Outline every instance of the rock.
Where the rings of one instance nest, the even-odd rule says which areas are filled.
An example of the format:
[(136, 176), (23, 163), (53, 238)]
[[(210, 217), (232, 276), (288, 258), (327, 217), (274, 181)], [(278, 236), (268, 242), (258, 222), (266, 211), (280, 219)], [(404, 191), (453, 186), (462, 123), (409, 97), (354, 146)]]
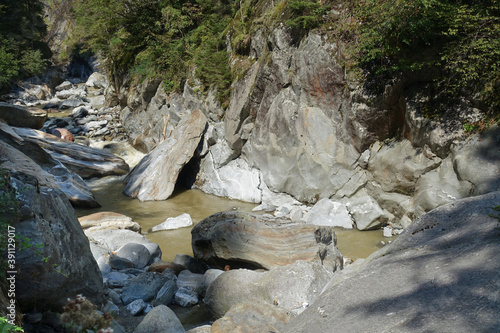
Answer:
[(74, 108), (71, 114), (72, 117), (75, 118), (82, 118), (86, 117), (89, 113), (88, 109), (85, 107), (82, 106)]
[(358, 230), (367, 230), (379, 228), (379, 227), (387, 222), (387, 217), (386, 219), (385, 213), (380, 207), (375, 199), (369, 196), (364, 196), (357, 198), (353, 199), (346, 205), (355, 222), (356, 226)]
[(498, 318), (500, 290), (498, 283), (500, 261), (496, 260), (500, 254), (499, 229), (499, 220), (491, 215), (500, 201), (500, 191), (488, 194), (459, 200), (432, 210), (417, 220), (391, 243), (373, 254), (356, 268), (337, 275), (325, 289), (319, 298), (304, 312), (289, 323), (286, 332), (309, 332), (312, 326), (316, 332), (330, 331), (333, 325), (347, 332), (381, 332), (385, 331), (402, 332), (487, 332), (499, 330), (500, 326)]
[(156, 296), (158, 292), (162, 287), (168, 280), (168, 278), (158, 273), (151, 272), (147, 272), (139, 275), (132, 279), (126, 284), (122, 290), (122, 302), (126, 305), (136, 300), (141, 299), (147, 302), (152, 301)]
[(495, 125), (488, 131), (475, 136), (468, 141), (456, 146), (452, 150), (452, 156), (454, 169), (456, 170), (458, 179), (469, 182), (473, 185), (472, 194), (478, 195), (500, 190), (500, 151), (496, 148), (500, 146), (500, 126)]
[(138, 223), (133, 221), (130, 217), (118, 213), (112, 212), (99, 212), (81, 217), (78, 219), (83, 229), (94, 227), (98, 227), (108, 229), (125, 229), (141, 233), (141, 227)]
[(165, 230), (169, 230), (192, 226), (193, 222), (190, 215), (186, 213), (185, 213), (175, 217), (173, 217), (167, 218), (167, 220), (151, 228), (152, 233), (153, 232)]
[(134, 263), (136, 268), (144, 268), (149, 262), (151, 258), (151, 255), (148, 249), (144, 245), (137, 243), (128, 243), (123, 246), (116, 251), (116, 256), (119, 257), (130, 260)]
[(294, 222), (298, 222), (302, 221), (303, 216), (303, 212), (302, 208), (295, 206), (291, 209), (289, 216), (290, 214), (290, 219)]
[(50, 130), (50, 134), (51, 134), (60, 138), (67, 141), (74, 141), (73, 134), (68, 130), (64, 128), (55, 128)]
[(383, 230), (383, 236), (385, 237), (389, 237), (389, 238), (393, 236), (392, 233), (393, 229), (390, 227), (384, 227)]
[(191, 330), (185, 331), (188, 333), (211, 333), (211, 325), (207, 324), (205, 325), (199, 326), (189, 329)]
[(136, 167), (130, 172), (125, 181), (125, 194), (143, 201), (152, 200), (165, 200), (172, 194), (179, 174), (183, 166), (188, 163), (200, 141), (206, 126), (207, 119), (200, 111), (194, 110), (190, 116), (183, 119), (168, 138), (156, 147), (150, 154), (146, 155)]
[(176, 303), (183, 307), (193, 306), (199, 302), (197, 293), (191, 288), (187, 286), (183, 286), (178, 289), (175, 294), (175, 298), (174, 299)]
[(249, 167), (247, 162), (242, 159), (233, 160), (219, 169), (215, 169), (213, 158), (211, 152), (201, 161), (201, 172), (197, 174), (197, 178), (195, 182), (195, 186), (204, 192), (215, 195), (250, 202), (259, 203), (262, 199), (262, 195), (259, 187), (261, 182), (260, 177), (260, 173), (257, 169)]
[[(20, 137), (14, 137), (6, 132), (4, 126), (0, 130), (0, 150), (2, 157), (0, 160), (0, 165), (5, 168), (15, 171), (25, 172), (36, 177), (39, 184), (62, 190), (73, 205), (80, 207), (94, 208), (100, 206), (94, 197), (90, 189), (85, 183), (81, 177), (71, 172), (62, 164), (53, 158), (45, 151), (36, 144), (26, 141)], [(8, 127), (13, 131), (13, 128)]]
[(123, 258), (118, 256), (112, 256), (109, 260), (109, 264), (112, 269), (117, 270), (121, 270), (129, 268), (135, 268), (137, 264), (127, 258)]
[(160, 333), (184, 333), (185, 331), (180, 321), (176, 316), (174, 312), (164, 305), (160, 305), (155, 307), (150, 311), (136, 328), (133, 333), (153, 333), (151, 332)]
[(352, 229), (352, 221), (351, 217), (348, 212), (346, 206), (338, 202), (332, 201), (326, 198), (324, 198), (317, 202), (307, 214), (304, 218), (305, 222), (310, 224), (334, 227), (341, 227), (345, 229)]
[(172, 303), (174, 299), (175, 294), (178, 289), (175, 279), (171, 279), (166, 282), (161, 288), (158, 292), (153, 302), (154, 307), (155, 306), (162, 305), (168, 305)]
[(127, 173), (129, 169), (128, 165), (119, 157), (101, 150), (62, 140), (52, 135), (35, 130), (20, 128), (15, 128), (16, 132), (26, 141), (33, 142), (37, 144), (51, 154), (51, 156), (65, 165), (70, 170), (84, 178), (101, 177), (109, 175), (122, 175)]
[(36, 129), (40, 129), (43, 127), (44, 123), (47, 118), (47, 111), (35, 108), (29, 107), (24, 107), (15, 105), (7, 104), (9, 103), (0, 102), (0, 118), (4, 120), (8, 125), (18, 127), (24, 127)]
[(120, 288), (126, 285), (131, 278), (132, 277), (127, 274), (119, 272), (110, 272), (106, 277), (111, 288)]
[(95, 229), (92, 228), (85, 230), (85, 234), (91, 243), (99, 244), (106, 249), (115, 252), (127, 243), (138, 243), (144, 245), (148, 250), (151, 256), (151, 260), (155, 260), (155, 258), (161, 258), (161, 250), (158, 245), (158, 244), (150, 242), (145, 236), (133, 231), (120, 229), (115, 230), (103, 229)]
[(211, 332), (225, 333), (236, 332), (246, 333), (263, 332), (285, 332), (284, 327), (291, 319), (295, 317), (293, 313), (283, 308), (269, 304), (263, 303), (241, 303), (233, 305), (226, 313), (225, 316), (215, 321), (212, 325)]
[(65, 81), (57, 86), (55, 88), (56, 91), (60, 91), (67, 90), (72, 88), (72, 83), (66, 80), (67, 81)]
[(204, 274), (202, 278), (198, 280), (198, 282), (196, 286), (196, 291), (201, 297), (205, 297), (206, 290), (207, 290), (210, 285), (214, 282), (217, 277), (221, 275), (224, 271), (217, 269), (208, 269)]
[(319, 297), (322, 289), (332, 279), (333, 273), (317, 263), (299, 261), (287, 266), (276, 267), (267, 272), (258, 272), (241, 269), (224, 272), (208, 287), (204, 301), (215, 318), (221, 318), (233, 306), (239, 303), (275, 304), (296, 314), (301, 313), (310, 304)]
[(108, 313), (113, 315), (114, 316), (118, 316), (120, 312), (118, 306), (111, 301), (109, 299), (103, 307), (102, 310), (104, 313)]
[(86, 104), (86, 102), (80, 97), (72, 97), (62, 102), (59, 106), (59, 110), (72, 109)]
[(9, 198), (8, 193), (15, 193), (16, 199), (20, 204), (18, 213), (6, 211), (1, 212), (1, 218), (14, 227), (16, 236), (28, 240), (30, 247), (16, 250), (16, 267), (22, 274), (16, 274), (16, 300), (22, 312), (28, 312), (35, 307), (39, 311), (51, 309), (61, 309), (66, 303), (67, 298), (79, 294), (87, 295), (94, 302), (98, 304), (103, 300), (102, 293), (103, 287), (101, 274), (89, 248), (88, 242), (77, 220), (75, 212), (67, 198), (60, 190), (41, 185), (37, 181), (35, 177), (25, 173), (17, 172), (10, 177), (9, 184), (0, 189), (0, 197)]
[(106, 88), (107, 84), (107, 81), (106, 76), (101, 73), (97, 72), (95, 72), (90, 75), (85, 84), (86, 86), (95, 88), (99, 89), (100, 88)]
[(210, 267), (201, 261), (196, 259), (191, 256), (182, 254), (177, 254), (174, 259), (174, 263), (179, 264), (183, 266), (190, 271), (194, 273), (200, 274), (204, 274), (207, 269)]
[(161, 273), (165, 271), (167, 269), (171, 269), (177, 276), (182, 270), (183, 272), (186, 268), (185, 266), (172, 262), (168, 262), (162, 261), (160, 260), (153, 263), (149, 266), (147, 271), (150, 272), (156, 272)]
[(130, 312), (131, 315), (136, 316), (142, 314), (143, 310), (146, 308), (146, 304), (143, 299), (138, 299), (134, 301), (127, 305), (126, 309)]
[(212, 215), (199, 223), (192, 229), (192, 245), (194, 257), (204, 260), (213, 267), (222, 268), (229, 264), (232, 268), (244, 267), (261, 268), (269, 269), (276, 266), (287, 265), (299, 260), (320, 261), (331, 271), (341, 268), (342, 258), (336, 247), (336, 238), (333, 228), (293, 223), (288, 220), (283, 220), (242, 212), (223, 212)]
[(185, 287), (189, 287), (193, 289), (195, 289), (198, 284), (198, 282), (202, 279), (203, 275), (204, 274), (199, 274), (193, 273), (188, 270), (184, 270), (178, 274), (177, 283), (178, 288)]

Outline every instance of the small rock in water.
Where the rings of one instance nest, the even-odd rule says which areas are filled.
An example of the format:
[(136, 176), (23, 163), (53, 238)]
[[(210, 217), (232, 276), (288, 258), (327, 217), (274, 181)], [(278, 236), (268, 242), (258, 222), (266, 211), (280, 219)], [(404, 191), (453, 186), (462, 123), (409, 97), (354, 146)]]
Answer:
[(130, 303), (126, 308), (133, 316), (140, 315), (146, 307), (147, 306), (143, 299), (139, 299)]
[(386, 237), (392, 237), (392, 230), (394, 230), (390, 227), (384, 227), (383, 230), (383, 236)]
[(151, 230), (152, 232), (164, 230), (169, 230), (176, 229), (184, 227), (192, 226), (193, 224), (190, 214), (185, 213), (181, 215), (176, 217), (171, 217), (162, 223), (153, 227)]

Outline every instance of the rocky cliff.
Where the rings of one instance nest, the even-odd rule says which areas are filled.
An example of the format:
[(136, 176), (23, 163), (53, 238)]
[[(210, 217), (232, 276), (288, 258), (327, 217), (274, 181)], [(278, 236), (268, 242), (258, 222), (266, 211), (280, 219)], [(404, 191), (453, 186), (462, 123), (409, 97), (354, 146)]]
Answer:
[[(311, 32), (298, 42), (289, 28), (279, 25), (272, 29), (255, 29), (243, 54), (230, 48), (233, 70), (243, 72), (232, 82), (229, 106), (224, 110), (211, 93), (200, 94), (195, 79), (188, 80), (182, 94), (165, 94), (161, 81), (149, 80), (140, 83), (126, 78), (121, 86), (108, 89), (107, 100), (122, 105), (121, 119), (136, 147), (147, 152), (168, 136), (186, 114), (198, 109), (206, 115), (209, 122), (202, 141), (203, 148), (190, 164), (190, 171), (182, 172), (180, 178), (189, 178), (194, 185), (206, 192), (249, 201), (270, 203), (279, 208), (279, 200), (272, 200), (278, 195), (288, 195), (288, 207), (302, 203), (313, 204), (324, 197), (345, 204), (359, 229), (376, 228), (386, 224), (404, 227), (429, 210), (454, 200), (499, 189), (499, 175), (498, 129), (468, 138), (462, 128), (462, 122), (480, 120), (481, 112), (465, 102), (438, 118), (428, 119), (422, 115), (422, 102), (425, 98), (425, 74), (386, 85), (379, 94), (371, 93), (367, 83), (350, 80), (341, 63), (343, 49), (330, 38), (327, 32)], [(243, 71), (239, 67), (244, 59), (246, 64)], [(477, 167), (482, 170), (479, 177)]]

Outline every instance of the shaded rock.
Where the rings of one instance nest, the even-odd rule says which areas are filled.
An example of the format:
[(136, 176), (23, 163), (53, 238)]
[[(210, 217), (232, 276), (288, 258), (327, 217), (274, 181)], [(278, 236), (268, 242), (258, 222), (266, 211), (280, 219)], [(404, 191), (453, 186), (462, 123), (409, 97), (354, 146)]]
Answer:
[(143, 268), (147, 265), (151, 258), (151, 255), (148, 249), (144, 245), (137, 243), (128, 243), (123, 246), (116, 251), (116, 256), (119, 257), (130, 260), (134, 263), (136, 268)]
[(210, 267), (201, 261), (196, 259), (191, 256), (182, 254), (177, 254), (174, 259), (174, 263), (180, 264), (193, 273), (202, 274)]
[(175, 294), (178, 289), (175, 279), (171, 279), (166, 282), (161, 288), (158, 292), (153, 302), (154, 307), (155, 306), (162, 305), (168, 305), (172, 303), (174, 299)]
[(72, 88), (72, 83), (69, 81), (65, 80), (65, 81), (58, 85), (54, 88), (56, 91), (60, 91), (67, 90)]
[(19, 274), (16, 275), (16, 300), (23, 312), (27, 312), (36, 307), (39, 312), (50, 309), (61, 309), (66, 303), (67, 298), (79, 294), (87, 295), (95, 303), (103, 302), (102, 291), (103, 287), (101, 273), (92, 255), (86, 238), (77, 220), (75, 212), (65, 195), (60, 190), (40, 185), (34, 176), (19, 172), (12, 175), (9, 185), (0, 189), (1, 197), (8, 197), (6, 191), (13, 190), (20, 205), (18, 214), (9, 215), (9, 211), (0, 212), (2, 219), (6, 219), (15, 229), (16, 236), (28, 239), (32, 247), (16, 250), (16, 264)]
[(352, 229), (352, 221), (351, 217), (348, 212), (346, 206), (338, 202), (332, 201), (326, 198), (324, 198), (317, 202), (307, 214), (305, 215), (304, 219), (307, 223), (315, 225), (319, 225), (335, 227), (341, 227), (347, 229)]
[(201, 279), (203, 276), (203, 274), (199, 274), (193, 273), (188, 270), (184, 270), (178, 274), (177, 281), (177, 285), (179, 288), (184, 287), (189, 287), (193, 289), (195, 289), (198, 283)]
[(192, 229), (192, 245), (194, 256), (207, 262), (213, 267), (223, 268), (229, 264), (232, 268), (245, 267), (262, 268), (269, 269), (276, 266), (287, 265), (299, 260), (319, 261), (332, 272), (341, 267), (342, 263), (342, 256), (336, 248), (336, 238), (333, 228), (293, 223), (289, 220), (283, 220), (242, 212), (223, 212), (212, 215), (199, 223)]
[(74, 141), (73, 134), (68, 130), (64, 128), (55, 128), (50, 130), (50, 134), (51, 134), (60, 138), (67, 141)]
[(211, 325), (206, 324), (206, 325), (199, 326), (192, 328), (185, 332), (190, 333), (211, 333)]
[(59, 110), (72, 109), (86, 104), (86, 100), (85, 102), (82, 97), (78, 97), (74, 96), (70, 98), (63, 101), (59, 106)]
[(141, 227), (138, 223), (133, 221), (130, 217), (118, 213), (112, 212), (100, 212), (92, 214), (81, 217), (78, 219), (83, 229), (94, 227), (99, 227), (105, 229), (126, 229), (140, 233), (141, 231)]
[(134, 301), (127, 305), (126, 309), (130, 312), (131, 315), (136, 316), (142, 314), (143, 310), (146, 308), (146, 304), (143, 299), (138, 299)]
[(106, 76), (101, 73), (97, 72), (95, 72), (90, 75), (85, 84), (85, 85), (89, 87), (100, 88), (106, 88), (107, 84), (107, 80)]
[(129, 281), (124, 287), (121, 295), (123, 303), (126, 305), (136, 300), (141, 299), (147, 302), (152, 301), (156, 296), (158, 292), (162, 287), (168, 280), (168, 277), (163, 276), (162, 274), (151, 272), (147, 272), (137, 276)]
[(118, 306), (111, 301), (109, 299), (103, 307), (102, 310), (105, 313), (109, 313), (113, 315), (114, 316), (118, 316), (120, 312)]
[(167, 218), (167, 220), (151, 228), (152, 232), (164, 230), (169, 230), (176, 229), (184, 227), (192, 226), (193, 224), (190, 214), (185, 213), (175, 217), (173, 217)]
[(211, 328), (211, 332), (224, 333), (238, 332), (245, 333), (268, 332), (285, 332), (284, 327), (295, 315), (291, 312), (283, 308), (274, 305), (263, 303), (239, 303), (232, 306), (224, 316), (213, 323)]
[(125, 194), (143, 201), (150, 200), (165, 200), (172, 194), (179, 174), (183, 166), (187, 164), (192, 157), (200, 141), (206, 126), (207, 119), (200, 111), (196, 110), (189, 116), (182, 119), (171, 135), (155, 148), (150, 154), (146, 155), (136, 167), (130, 172), (125, 181)]
[(44, 123), (47, 118), (47, 111), (31, 107), (26, 107), (14, 105), (2, 102), (0, 102), (0, 118), (6, 121), (7, 124), (11, 126), (32, 128), (35, 129), (39, 129), (43, 127)]
[(163, 304), (153, 308), (146, 316), (136, 328), (133, 333), (149, 333), (153, 332), (160, 333), (184, 333), (185, 331), (181, 323), (173, 311)]
[(267, 272), (258, 272), (242, 269), (224, 272), (208, 287), (204, 301), (215, 318), (221, 318), (234, 305), (241, 303), (264, 303), (270, 305), (276, 304), (280, 307), (296, 313), (301, 313), (310, 304), (319, 297), (322, 289), (333, 277), (333, 273), (328, 271), (320, 264), (303, 261), (299, 261), (287, 266), (276, 267)]
[(135, 268), (137, 264), (127, 258), (123, 258), (118, 256), (111, 256), (109, 260), (109, 264), (111, 268), (117, 270), (121, 270), (129, 268)]
[(65, 165), (70, 170), (81, 176), (82, 178), (101, 177), (109, 175), (122, 175), (127, 173), (129, 169), (128, 165), (121, 158), (102, 150), (81, 145), (63, 140), (55, 136), (35, 130), (22, 128), (15, 128), (16, 132), (25, 140), (30, 142), (34, 142), (48, 152), (51, 156)]
[(183, 307), (193, 306), (199, 302), (197, 293), (190, 287), (186, 286), (182, 286), (184, 287), (181, 287), (176, 291), (174, 299), (176, 303)]
[(149, 266), (147, 271), (150, 272), (156, 272), (161, 273), (165, 271), (166, 269), (170, 269), (177, 275), (181, 272), (185, 270), (186, 268), (185, 266), (172, 262), (167, 262), (160, 260), (153, 263)]
[(312, 326), (317, 332), (330, 331), (333, 325), (347, 332), (381, 332), (385, 331), (402, 332), (492, 332), (500, 330), (500, 322), (498, 317), (500, 290), (499, 281), (500, 263), (497, 259), (500, 254), (498, 218), (492, 217), (493, 209), (500, 201), (500, 191), (489, 194), (455, 201), (435, 209), (418, 219), (389, 245), (374, 253), (362, 263), (337, 275), (325, 289), (320, 297), (307, 310), (290, 322), (286, 332), (309, 332)]
[(112, 272), (106, 275), (108, 283), (109, 286), (113, 288), (120, 288), (126, 285), (127, 283), (131, 278), (131, 276), (127, 274), (120, 272)]

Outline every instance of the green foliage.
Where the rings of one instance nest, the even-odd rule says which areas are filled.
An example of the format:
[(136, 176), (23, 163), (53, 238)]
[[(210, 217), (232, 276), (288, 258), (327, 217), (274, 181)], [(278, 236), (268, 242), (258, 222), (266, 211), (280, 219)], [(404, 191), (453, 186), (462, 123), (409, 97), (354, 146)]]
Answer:
[(24, 330), (20, 327), (9, 323), (6, 317), (0, 317), (0, 333), (5, 333), (20, 332), (24, 332)]
[(217, 0), (196, 0), (189, 2), (174, 0), (146, 0), (142, 1), (124, 0), (75, 0), (74, 13), (80, 35), (90, 49), (103, 55), (107, 60), (108, 70), (112, 73), (122, 70), (128, 70), (138, 79), (161, 78), (167, 91), (181, 89), (191, 67), (196, 66), (196, 74), (206, 88), (215, 85), (218, 89), (220, 99), (225, 98), (229, 83), (228, 76), (230, 72), (227, 57), (223, 54), (225, 47), (222, 32), (230, 21), (232, 12), (231, 3)]
[(5, 90), (9, 84), (16, 80), (41, 73), (45, 68), (44, 59), (50, 56), (47, 51), (48, 49), (43, 41), (46, 33), (46, 27), (43, 21), (43, 3), (39, 0), (3, 0), (0, 6), (0, 90)]
[(324, 6), (315, 0), (289, 0), (288, 3), (288, 9), (292, 12), (292, 17), (285, 23), (293, 28), (309, 30), (317, 27), (324, 22), (323, 18), (328, 8)]
[(498, 0), (463, 1), (459, 0), (383, 0), (379, 1), (369, 0), (351, 0), (349, 10), (345, 11), (339, 25), (338, 33), (348, 44), (348, 56), (346, 62), (347, 67), (364, 74), (371, 73), (375, 80), (381, 81), (417, 71), (435, 72), (435, 86), (450, 98), (465, 94), (472, 95), (477, 94), (482, 102), (494, 109), (500, 106), (499, 82), (500, 74), (500, 9)]

